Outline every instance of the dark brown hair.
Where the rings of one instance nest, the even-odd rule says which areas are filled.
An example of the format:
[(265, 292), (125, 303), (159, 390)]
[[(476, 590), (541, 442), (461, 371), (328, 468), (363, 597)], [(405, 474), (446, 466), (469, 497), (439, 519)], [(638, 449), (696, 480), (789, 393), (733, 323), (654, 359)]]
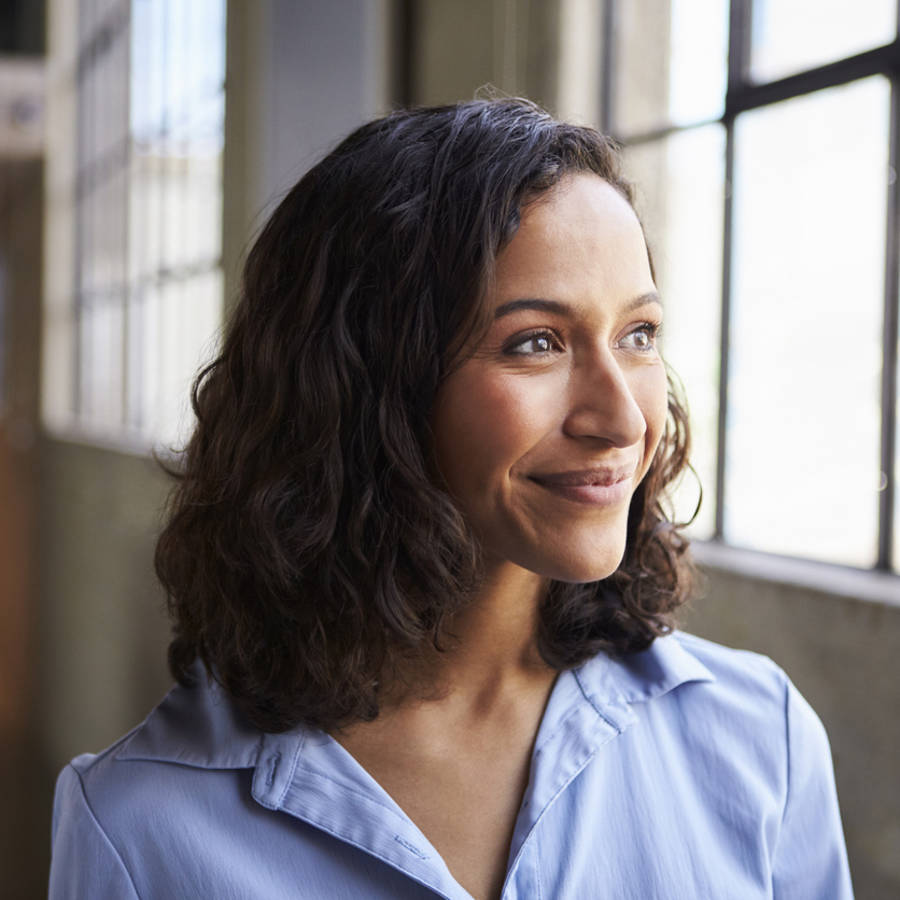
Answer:
[[(522, 205), (573, 171), (595, 172), (632, 201), (612, 142), (592, 129), (560, 123), (527, 100), (481, 100), (450, 106), (396, 112), (359, 128), (299, 181), (277, 208), (248, 255), (240, 297), (217, 358), (199, 374), (192, 393), (197, 426), (182, 456), (167, 523), (157, 545), (156, 565), (175, 625), (169, 663), (177, 680), (190, 684), (192, 664), (198, 657), (256, 725), (266, 731), (282, 731), (302, 722), (325, 728), (377, 716), (381, 679), (396, 660), (440, 644), (443, 620), (463, 605), (477, 579), (478, 549), (460, 511), (431, 475), (429, 418), (436, 390), (464, 346), (487, 325), (483, 301), (496, 255), (516, 230)], [(660, 505), (666, 488), (687, 464), (687, 413), (670, 389), (668, 424), (653, 463), (631, 502), (625, 556), (618, 570), (605, 581), (581, 585), (553, 582), (541, 609), (539, 650), (546, 663), (557, 669), (574, 667), (600, 651), (619, 654), (640, 650), (673, 627), (671, 613), (686, 597), (691, 578), (685, 542)]]

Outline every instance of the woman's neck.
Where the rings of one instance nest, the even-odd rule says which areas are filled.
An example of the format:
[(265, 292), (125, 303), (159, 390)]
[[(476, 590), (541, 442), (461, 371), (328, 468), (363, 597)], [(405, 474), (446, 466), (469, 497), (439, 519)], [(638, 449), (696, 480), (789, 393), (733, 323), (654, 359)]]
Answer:
[(552, 680), (555, 675), (541, 658), (537, 648), (540, 603), (548, 587), (548, 580), (506, 562), (495, 567), (483, 578), (477, 591), (456, 614), (445, 623), (441, 637), (442, 651), (429, 650), (408, 667), (401, 667), (397, 679), (390, 679), (398, 689), (383, 697), (383, 708), (417, 702), (451, 701), (471, 708), (485, 710), (509, 695)]

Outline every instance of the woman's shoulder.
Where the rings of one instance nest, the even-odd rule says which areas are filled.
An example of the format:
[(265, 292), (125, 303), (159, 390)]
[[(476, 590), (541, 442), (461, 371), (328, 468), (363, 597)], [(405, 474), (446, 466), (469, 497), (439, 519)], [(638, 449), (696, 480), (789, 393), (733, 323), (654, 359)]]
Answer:
[(705, 667), (713, 678), (672, 696), (680, 739), (698, 764), (705, 792), (721, 792), (730, 811), (755, 807), (761, 810), (760, 820), (774, 823), (770, 839), (772, 875), (777, 895), (852, 897), (841, 825), (829, 740), (822, 721), (783, 669), (771, 659), (759, 653), (734, 649), (679, 631), (667, 639)]
[(830, 769), (830, 748), (822, 722), (782, 668), (764, 654), (735, 649), (677, 630), (654, 641), (646, 650), (614, 658), (601, 654), (575, 673), (582, 693), (600, 717), (628, 736), (626, 743), (657, 752), (663, 743), (676, 755), (707, 760), (710, 766), (728, 767), (740, 759), (745, 761), (744, 770), (760, 771), (766, 783), (787, 785), (785, 779), (791, 759), (823, 769)]
[[(262, 734), (246, 725), (223, 692), (203, 676), (194, 687), (175, 686), (141, 724), (99, 753), (80, 754), (62, 769), (55, 788), (52, 830), (51, 896), (141, 896), (140, 884), (153, 882), (153, 872), (177, 861), (174, 870), (189, 871), (196, 852), (196, 835), (205, 835), (209, 844), (220, 826), (241, 812), (244, 781), (249, 789), (250, 771), (257, 763)], [(97, 860), (92, 874), (82, 871), (85, 856)], [(83, 880), (82, 892), (69, 893), (71, 878)]]
[(193, 686), (176, 685), (138, 726), (98, 753), (85, 753), (75, 757), (61, 772), (57, 786), (57, 814), (64, 814), (68, 807), (84, 802), (98, 820), (117, 818), (127, 806), (147, 800), (159, 799), (161, 792), (179, 791), (179, 782), (196, 780), (200, 772), (221, 772), (254, 768), (257, 762), (262, 734), (247, 723), (223, 690), (199, 671)]
[(735, 749), (759, 752), (764, 746), (779, 756), (799, 754), (830, 760), (828, 740), (822, 721), (784, 670), (768, 656), (754, 651), (731, 648), (686, 632), (678, 631), (657, 640), (646, 653), (650, 659), (631, 661), (632, 666), (645, 671), (656, 666), (663, 671), (693, 672), (693, 676), (679, 681), (670, 677), (674, 687), (668, 694), (668, 702), (661, 705), (660, 712), (671, 717), (678, 726), (696, 733), (696, 728), (687, 729), (686, 725), (701, 718), (706, 723), (703, 730), (709, 737), (714, 729), (721, 741), (735, 745)]
[(682, 688), (701, 697), (721, 696), (729, 692), (740, 692), (744, 697), (755, 696), (761, 701), (783, 699), (790, 680), (782, 668), (767, 656), (754, 651), (731, 648), (683, 631), (674, 631), (668, 635), (656, 638), (648, 649), (612, 659), (602, 655), (588, 664), (589, 677), (596, 683), (602, 679), (609, 689), (619, 694), (628, 702), (649, 701)]
[[(574, 787), (570, 803), (561, 807), (571, 820), (576, 809), (603, 809), (596, 828), (605, 828), (604, 817), (617, 823), (608, 844), (615, 849), (597, 864), (597, 871), (612, 872), (623, 859), (639, 863), (633, 847), (652, 847), (656, 870), (699, 878), (695, 885), (684, 888), (686, 896), (717, 896), (715, 886), (732, 883), (735, 896), (851, 897), (828, 741), (820, 720), (778, 664), (760, 653), (737, 650), (679, 631), (656, 639), (647, 650), (614, 659), (601, 655), (575, 674), (585, 697), (597, 714), (595, 721), (587, 715), (581, 737), (596, 735), (595, 760)], [(669, 896), (661, 886), (650, 886), (641, 896)], [(685, 857), (695, 860), (688, 874), (681, 867)], [(554, 771), (565, 758), (559, 754), (551, 763)]]
[(676, 631), (668, 639), (704, 667), (710, 674), (705, 693), (710, 700), (733, 701), (743, 709), (758, 708), (780, 716), (787, 716), (794, 712), (802, 712), (805, 717), (818, 719), (786, 671), (767, 655), (752, 650), (732, 648), (687, 632)]
[(756, 691), (763, 695), (771, 694), (783, 697), (786, 687), (790, 680), (785, 671), (768, 656), (752, 650), (733, 648), (684, 631), (675, 631), (664, 641), (670, 641), (699, 662), (709, 671), (714, 682)]
[(676, 631), (656, 639), (648, 649), (616, 658), (598, 656), (577, 673), (583, 689), (596, 705), (612, 710), (627, 709), (626, 717), (651, 718), (660, 726), (687, 739), (700, 733), (724, 745), (732, 741), (754, 746), (765, 745), (771, 753), (783, 756), (792, 741), (816, 747), (816, 752), (827, 753), (828, 742), (821, 721), (782, 668), (762, 653), (728, 647), (686, 632)]

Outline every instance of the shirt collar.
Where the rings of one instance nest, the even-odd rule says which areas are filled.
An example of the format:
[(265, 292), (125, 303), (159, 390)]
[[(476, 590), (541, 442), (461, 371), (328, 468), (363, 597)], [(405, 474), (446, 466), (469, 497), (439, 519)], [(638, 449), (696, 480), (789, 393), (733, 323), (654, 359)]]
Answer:
[(200, 662), (193, 665), (194, 686), (176, 685), (142, 723), (122, 743), (115, 755), (118, 760), (154, 760), (211, 769), (229, 769), (252, 768), (257, 765), (263, 734), (248, 723), (219, 684), (208, 676)]
[(709, 669), (683, 645), (679, 633), (674, 633), (654, 640), (647, 650), (614, 658), (602, 654), (593, 658), (578, 670), (577, 674), (586, 698), (595, 705), (647, 702), (665, 694), (687, 682), (698, 681), (716, 681)]
[[(322, 731), (301, 726), (280, 734), (264, 734), (248, 725), (221, 687), (197, 663), (194, 688), (176, 686), (142, 724), (117, 748), (117, 760), (155, 760), (210, 769), (254, 769), (251, 794), (261, 806), (289, 813), (373, 854), (448, 899), (466, 897), (427, 838), (344, 748)], [(709, 671), (673, 635), (656, 639), (648, 650), (616, 659), (600, 654), (576, 670), (560, 673), (548, 702), (535, 744), (528, 787), (511, 841), (508, 879), (516, 869), (526, 840), (550, 806), (604, 744), (613, 740), (637, 718), (632, 706), (658, 697), (689, 681), (715, 680)]]
[[(126, 738), (115, 754), (118, 759), (156, 760), (213, 769), (256, 768), (265, 736), (247, 722), (219, 685), (209, 677), (200, 664), (194, 666), (195, 687), (175, 686), (141, 725)], [(571, 677), (562, 672), (547, 708), (537, 741), (537, 747), (585, 700), (597, 715), (618, 734), (632, 721), (631, 705), (650, 701), (689, 681), (714, 681), (714, 676), (681, 642), (677, 633), (655, 640), (648, 650), (616, 658), (600, 654), (575, 670)], [(326, 740), (324, 735), (302, 726), (278, 736), (278, 744), (290, 743), (298, 750), (303, 740), (317, 735)]]

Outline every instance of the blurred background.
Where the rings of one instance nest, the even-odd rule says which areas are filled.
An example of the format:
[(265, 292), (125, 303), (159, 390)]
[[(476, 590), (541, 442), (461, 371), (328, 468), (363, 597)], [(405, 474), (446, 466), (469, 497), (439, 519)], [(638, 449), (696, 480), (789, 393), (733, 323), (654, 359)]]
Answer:
[[(651, 244), (668, 315), (663, 348), (690, 396), (703, 507), (692, 528), (707, 583), (686, 617), (685, 628), (724, 643), (765, 652), (784, 667), (823, 718), (830, 734), (856, 891), (865, 900), (900, 897), (900, 502), (898, 498), (898, 265), (900, 261), (900, 51), (897, 0), (5, 0), (0, 6), (0, 894), (13, 899), (45, 895), (53, 783), (58, 769), (77, 752), (99, 749), (139, 722), (168, 686), (165, 658), (168, 629), (151, 559), (168, 483), (150, 454), (177, 446), (191, 428), (185, 399), (193, 373), (214, 352), (249, 242), (280, 195), (350, 128), (395, 106), (465, 100), (485, 85), (534, 99), (561, 117), (601, 127), (621, 140)], [(689, 516), (698, 496), (697, 480), (687, 477), (675, 502)]]

